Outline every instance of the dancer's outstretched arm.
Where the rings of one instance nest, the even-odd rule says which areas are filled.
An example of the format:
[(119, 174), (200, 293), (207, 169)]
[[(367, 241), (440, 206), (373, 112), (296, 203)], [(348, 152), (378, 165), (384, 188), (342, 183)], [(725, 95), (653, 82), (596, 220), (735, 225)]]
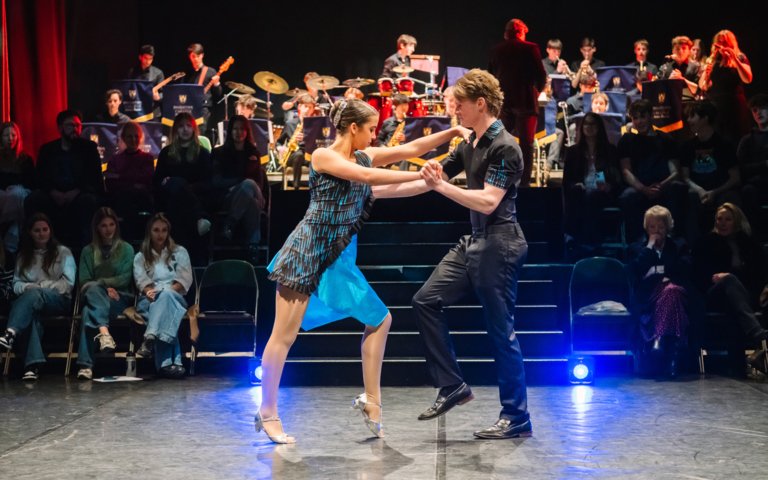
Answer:
[(429, 177), (433, 184), (442, 179), (448, 179), (442, 171), (441, 164), (433, 160), (429, 160), (421, 169), (422, 178), (418, 180), (404, 183), (376, 186), (372, 187), (373, 196), (377, 198), (394, 198), (414, 196), (425, 193), (433, 188), (424, 180)]
[(468, 140), (472, 131), (461, 126), (457, 126), (446, 130), (429, 135), (395, 147), (370, 147), (364, 150), (367, 155), (371, 158), (374, 166), (381, 166), (421, 156), (452, 139), (458, 135)]
[(396, 171), (387, 169), (380, 169), (364, 167), (343, 158), (339, 153), (327, 148), (321, 148), (312, 153), (312, 166), (318, 173), (326, 173), (342, 179), (364, 183), (372, 185), (383, 185), (408, 182), (417, 180), (423, 177), (421, 172)]

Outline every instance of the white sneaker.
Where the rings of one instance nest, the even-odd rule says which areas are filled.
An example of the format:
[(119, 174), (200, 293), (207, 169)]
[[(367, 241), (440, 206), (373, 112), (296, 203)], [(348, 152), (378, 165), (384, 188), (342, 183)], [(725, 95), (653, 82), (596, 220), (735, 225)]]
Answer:
[(83, 368), (78, 370), (77, 377), (78, 379), (87, 380), (92, 380), (93, 375), (92, 370), (93, 369), (87, 368)]
[(99, 349), (101, 352), (108, 353), (114, 352), (116, 348), (116, 344), (112, 336), (108, 334), (99, 333), (94, 339), (99, 341)]
[(197, 231), (200, 236), (203, 236), (209, 232), (211, 228), (211, 222), (208, 220), (204, 218), (200, 218), (197, 222)]
[(37, 368), (34, 368), (27, 370), (22, 377), (22, 380), (27, 381), (35, 381), (37, 380), (39, 376), (38, 370)]

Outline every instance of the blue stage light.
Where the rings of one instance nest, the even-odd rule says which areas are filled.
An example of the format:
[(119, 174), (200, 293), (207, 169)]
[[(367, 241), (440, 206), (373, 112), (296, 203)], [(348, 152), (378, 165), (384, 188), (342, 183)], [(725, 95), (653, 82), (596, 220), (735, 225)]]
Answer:
[(568, 360), (568, 379), (571, 384), (590, 384), (594, 382), (594, 359), (591, 357), (570, 357)]

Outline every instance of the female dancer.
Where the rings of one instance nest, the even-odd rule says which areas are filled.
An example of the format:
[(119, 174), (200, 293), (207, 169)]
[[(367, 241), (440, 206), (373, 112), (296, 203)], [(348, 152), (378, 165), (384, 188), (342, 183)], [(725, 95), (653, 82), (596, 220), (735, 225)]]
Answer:
[[(374, 199), (371, 186), (399, 184), (437, 176), (438, 166), (433, 162), (419, 172), (409, 172), (370, 168), (389, 164), (421, 155), (459, 135), (468, 137), (469, 131), (461, 127), (455, 127), (393, 148), (371, 148), (378, 120), (377, 111), (359, 99), (342, 99), (333, 106), (330, 116), (337, 131), (336, 139), (330, 147), (317, 149), (312, 155), (310, 174), (311, 201), (305, 216), (288, 238), (269, 266), (270, 278), (278, 283), (276, 298), (276, 316), (273, 330), (262, 357), (263, 377), (263, 401), (255, 419), (257, 432), (263, 429), (274, 443), (294, 443), (295, 439), (284, 432), (277, 413), (277, 396), (280, 379), (288, 351), (296, 338), (300, 327), (308, 329), (348, 317), (354, 317), (365, 325), (361, 348), (365, 392), (355, 399), (354, 406), (360, 410), (369, 429), (377, 436), (381, 436), (380, 376), (386, 339), (391, 322), (391, 315), (355, 265), (356, 249), (356, 235), (367, 218)], [(381, 196), (405, 196), (401, 190), (381, 191)], [(422, 192), (430, 189), (422, 182)], [(418, 193), (414, 189), (405, 193)]]

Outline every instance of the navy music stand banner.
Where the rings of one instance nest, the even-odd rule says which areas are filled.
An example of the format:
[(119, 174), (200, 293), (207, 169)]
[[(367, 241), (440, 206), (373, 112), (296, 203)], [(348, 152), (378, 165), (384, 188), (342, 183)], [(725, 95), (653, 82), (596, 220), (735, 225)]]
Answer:
[(652, 106), (652, 122), (655, 129), (668, 133), (683, 128), (683, 89), (686, 85), (683, 80), (658, 80), (651, 82), (644, 82), (643, 87), (642, 98), (650, 101)]
[(625, 92), (634, 89), (636, 81), (635, 77), (636, 67), (616, 66), (596, 67), (595, 70), (601, 91), (621, 91)]
[(154, 83), (148, 80), (138, 80), (128, 79), (126, 80), (118, 80), (113, 82), (113, 88), (121, 91), (122, 95), (122, 102), (120, 106), (120, 111), (128, 116), (133, 120), (137, 122), (143, 122), (151, 120), (155, 117), (153, 113), (154, 105), (152, 90)]
[(566, 101), (571, 95), (571, 83), (565, 75), (553, 74), (548, 76), (551, 81), (552, 97), (557, 101)]
[(203, 124), (203, 107), (204, 87), (196, 84), (175, 84), (165, 86), (161, 107), (162, 113), (162, 124), (171, 127), (173, 126), (173, 120), (178, 113), (186, 112), (192, 114), (198, 125)]
[(117, 153), (119, 149), (118, 125), (109, 123), (87, 122), (82, 124), (82, 130), (81, 137), (92, 141), (97, 144), (97, 148), (101, 159), (102, 164), (107, 163), (111, 157)]
[[(450, 117), (440, 116), (426, 116), (424, 117), (406, 117), (404, 133), (407, 142), (442, 131), (449, 129), (451, 120)], [(427, 160), (433, 159), (440, 161), (447, 156), (449, 147), (449, 141), (418, 158), (408, 160), (414, 163), (422, 164)]]
[(144, 152), (149, 153), (156, 159), (158, 158), (160, 152), (165, 145), (164, 138), (164, 126), (159, 122), (144, 122), (140, 124), (144, 134), (144, 142), (140, 147)]
[(305, 151), (305, 155), (310, 155), (317, 148), (330, 146), (335, 138), (336, 132), (328, 116), (314, 116), (303, 118), (303, 126)]

